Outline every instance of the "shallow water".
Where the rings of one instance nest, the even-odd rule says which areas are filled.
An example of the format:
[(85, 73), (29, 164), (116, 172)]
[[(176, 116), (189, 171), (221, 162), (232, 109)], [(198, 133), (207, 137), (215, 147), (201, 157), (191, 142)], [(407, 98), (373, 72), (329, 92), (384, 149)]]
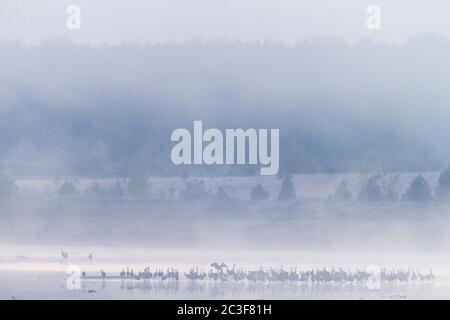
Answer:
[(67, 274), (51, 272), (38, 273), (30, 272), (8, 272), (0, 275), (0, 299), (7, 299), (433, 299), (448, 299), (450, 295), (450, 283), (446, 281), (435, 280), (434, 282), (396, 283), (382, 283), (380, 289), (369, 289), (365, 283), (352, 284), (348, 283), (341, 284), (282, 282), (250, 282), (246, 281), (238, 282), (193, 281), (187, 280), (173, 281), (151, 280), (130, 281), (120, 280), (83, 280), (79, 289), (69, 289), (66, 282)]
[[(68, 247), (63, 249), (69, 253), (69, 258), (65, 260), (60, 257), (60, 248), (50, 247), (0, 247), (0, 299), (450, 299), (450, 278), (447, 272), (447, 259), (446, 254), (401, 252), (370, 252), (288, 251), (244, 250), (178, 249), (122, 248), (89, 247)], [(191, 281), (181, 276), (180, 281), (166, 280), (156, 280), (84, 279), (75, 288), (66, 280), (71, 276), (70, 269), (75, 267), (87, 271), (88, 275), (98, 275), (101, 268), (109, 275), (115, 275), (128, 266), (136, 271), (142, 270), (148, 265), (153, 272), (156, 268), (164, 268), (176, 267), (182, 274), (195, 266), (207, 271), (212, 261), (222, 261), (245, 268), (274, 267), (283, 267), (286, 271), (292, 266), (296, 266), (303, 270), (322, 267), (363, 268), (373, 264), (391, 268), (417, 268), (425, 274), (430, 268), (437, 277), (433, 282), (422, 282), (394, 283), (382, 282), (379, 289), (370, 289), (366, 283), (317, 283), (285, 282), (255, 282), (243, 281), (215, 282), (211, 280)], [(87, 257), (90, 252), (94, 257), (91, 262)]]

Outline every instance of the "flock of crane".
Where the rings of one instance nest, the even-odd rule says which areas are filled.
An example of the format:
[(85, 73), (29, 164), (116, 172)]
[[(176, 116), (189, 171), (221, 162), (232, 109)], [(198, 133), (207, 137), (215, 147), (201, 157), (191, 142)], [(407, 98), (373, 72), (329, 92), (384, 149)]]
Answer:
[[(347, 270), (331, 268), (314, 269), (303, 271), (292, 267), (288, 272), (282, 268), (271, 268), (265, 269), (261, 267), (257, 270), (245, 270), (241, 268), (237, 269), (235, 265), (230, 269), (225, 263), (211, 263), (208, 273), (204, 269), (194, 268), (190, 269), (188, 273), (184, 273), (185, 278), (191, 280), (235, 281), (285, 281), (316, 282), (357, 282), (368, 281), (375, 276), (379, 281), (392, 282), (397, 281), (401, 282), (414, 281), (431, 281), (435, 278), (431, 269), (428, 274), (423, 274), (411, 268), (407, 270), (397, 269), (379, 269), (377, 273), (366, 271), (365, 269)], [(180, 272), (172, 267), (166, 270), (157, 269), (153, 273), (148, 266), (142, 271), (135, 272), (134, 270), (127, 267), (126, 270), (122, 270), (119, 275), (114, 276), (108, 275), (104, 270), (100, 270), (100, 275), (88, 275), (84, 270), (81, 275), (83, 279), (111, 279), (134, 280), (173, 280), (178, 281), (180, 278)], [(61, 255), (64, 260), (68, 259), (68, 253), (61, 249)], [(92, 262), (92, 254), (89, 254), (88, 259)]]
[[(215, 262), (211, 264), (208, 273), (204, 270), (197, 268), (190, 269), (188, 273), (183, 273), (186, 279), (194, 281), (204, 280), (221, 281), (259, 281), (263, 282), (282, 281), (321, 282), (329, 283), (360, 282), (367, 281), (375, 276), (381, 281), (387, 282), (428, 281), (434, 280), (434, 276), (431, 269), (426, 275), (412, 269), (405, 270), (397, 269), (380, 269), (378, 273), (369, 272), (364, 269), (360, 270), (347, 270), (330, 268), (314, 269), (303, 271), (292, 268), (288, 271), (282, 268), (273, 268), (253, 270), (249, 270), (237, 269), (234, 265), (231, 269), (224, 263), (219, 264)], [(152, 273), (148, 267), (141, 271), (136, 272), (132, 269), (122, 270), (119, 275), (113, 276), (107, 275), (104, 270), (100, 270), (100, 275), (88, 276), (84, 270), (82, 273), (82, 278), (87, 279), (91, 278), (102, 279), (141, 280), (172, 280), (177, 281), (181, 278), (179, 271), (171, 267), (165, 271), (160, 269)]]

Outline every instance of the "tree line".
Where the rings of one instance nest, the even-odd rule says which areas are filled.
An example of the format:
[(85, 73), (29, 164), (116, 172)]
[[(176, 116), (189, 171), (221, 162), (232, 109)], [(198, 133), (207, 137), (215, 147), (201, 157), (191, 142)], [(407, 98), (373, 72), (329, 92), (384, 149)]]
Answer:
[[(328, 200), (340, 202), (358, 201), (372, 203), (392, 202), (399, 201), (417, 203), (446, 202), (450, 201), (450, 167), (440, 172), (436, 188), (432, 188), (426, 177), (422, 174), (416, 175), (402, 192), (398, 192), (399, 175), (378, 173), (368, 176), (358, 190), (352, 192), (345, 178), (337, 185), (333, 193), (329, 195)], [(60, 196), (84, 194), (103, 196), (128, 196), (149, 197), (149, 179), (144, 175), (133, 175), (127, 178), (117, 179), (110, 185), (104, 186), (95, 180), (86, 190), (79, 190), (77, 179), (66, 179), (61, 183), (57, 192)], [(204, 179), (200, 178), (185, 178), (183, 183), (173, 183), (167, 188), (158, 192), (154, 197), (158, 199), (175, 199), (189, 201), (215, 199), (224, 201), (233, 199), (226, 187), (218, 185), (215, 191), (206, 186)], [(272, 197), (269, 189), (261, 182), (257, 182), (249, 191), (248, 199), (254, 201), (262, 201), (274, 198), (280, 201), (290, 201), (302, 198), (297, 193), (292, 174), (281, 174), (280, 179), (280, 184), (276, 194)], [(14, 179), (2, 175), (0, 179), (0, 197), (5, 197), (21, 193)]]

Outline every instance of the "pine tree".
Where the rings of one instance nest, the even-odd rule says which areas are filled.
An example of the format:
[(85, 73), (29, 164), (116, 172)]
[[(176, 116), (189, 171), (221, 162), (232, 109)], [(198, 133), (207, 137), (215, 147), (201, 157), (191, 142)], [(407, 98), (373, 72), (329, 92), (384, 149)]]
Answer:
[(251, 200), (263, 200), (268, 199), (269, 195), (269, 192), (263, 188), (261, 184), (259, 182), (251, 191), (251, 197), (250, 195)]
[(352, 194), (349, 190), (347, 184), (347, 183), (344, 178), (336, 189), (332, 197), (332, 199), (340, 201), (346, 201), (351, 200), (352, 196)]
[(381, 186), (382, 190), (382, 196), (384, 201), (394, 201), (398, 200), (398, 193), (396, 190), (399, 180), (399, 176), (396, 174), (390, 174), (386, 175), (386, 173), (383, 177)]
[(71, 180), (65, 180), (60, 189), (59, 192), (60, 195), (66, 195), (73, 194), (77, 193), (76, 187), (74, 182)]
[(202, 179), (196, 180), (198, 179), (188, 179), (185, 183), (185, 188), (179, 191), (179, 195), (180, 199), (185, 200), (199, 200), (207, 198), (211, 195), (210, 194), (206, 189), (205, 183)]
[(439, 200), (448, 201), (450, 200), (450, 167), (445, 170), (441, 172), (438, 181), (438, 186), (436, 190), (436, 194)]
[(225, 188), (221, 186), (220, 186), (217, 191), (215, 197), (219, 200), (229, 200), (230, 198), (225, 190)]
[(431, 193), (431, 189), (427, 181), (422, 175), (418, 175), (413, 179), (408, 188), (403, 196), (403, 201), (414, 202), (430, 202), (433, 198)]
[(383, 197), (381, 188), (378, 183), (379, 178), (380, 179), (381, 175), (377, 174), (372, 176), (367, 180), (360, 193), (359, 198), (362, 200), (370, 202), (377, 202), (381, 201)]
[(281, 187), (280, 191), (278, 195), (278, 200), (289, 200), (296, 199), (296, 193), (294, 185), (292, 180), (292, 176), (287, 174), (285, 174), (282, 180)]

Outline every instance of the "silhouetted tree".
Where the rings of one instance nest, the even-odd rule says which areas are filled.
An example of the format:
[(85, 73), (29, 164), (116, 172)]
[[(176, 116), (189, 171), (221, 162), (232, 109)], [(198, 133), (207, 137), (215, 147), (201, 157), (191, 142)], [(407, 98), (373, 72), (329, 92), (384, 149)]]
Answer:
[(111, 194), (114, 196), (120, 196), (124, 195), (124, 182), (123, 182), (118, 179), (119, 180), (116, 180), (110, 190)]
[(230, 198), (225, 190), (225, 188), (221, 186), (220, 186), (217, 191), (215, 197), (219, 200), (230, 200)]
[(268, 199), (269, 195), (269, 192), (263, 188), (261, 184), (259, 182), (251, 191), (251, 197), (250, 195), (251, 200), (263, 200)]
[(402, 200), (410, 202), (428, 202), (433, 200), (430, 187), (427, 180), (420, 174), (413, 179), (405, 193), (403, 195)]
[(438, 199), (444, 201), (449, 201), (450, 199), (450, 167), (440, 173), (438, 181), (438, 186), (436, 190), (436, 194)]
[(398, 193), (396, 190), (397, 185), (399, 180), (399, 176), (396, 174), (389, 174), (387, 175), (383, 175), (382, 183), (381, 185), (382, 193), (382, 197), (384, 201), (393, 201), (398, 200)]
[(352, 196), (352, 194), (351, 192), (348, 188), (347, 183), (345, 179), (343, 179), (338, 186), (335, 191), (331, 198), (334, 200), (341, 201), (346, 201), (351, 200)]
[(295, 199), (296, 197), (296, 193), (294, 185), (292, 180), (292, 176), (288, 174), (285, 174), (282, 180), (281, 187), (281, 188), (278, 195), (278, 200), (288, 200)]
[(177, 189), (174, 183), (173, 183), (169, 186), (168, 190), (169, 196), (170, 199), (174, 199), (176, 197), (176, 193)]
[(358, 197), (362, 200), (370, 202), (378, 202), (382, 200), (382, 191), (380, 186), (379, 185), (379, 180), (382, 176), (380, 174), (376, 174), (372, 176), (371, 176), (363, 186)]
[(185, 183), (185, 187), (179, 191), (179, 195), (180, 199), (185, 200), (198, 200), (205, 199), (211, 196), (210, 195), (210, 194), (206, 189), (204, 181), (200, 179), (188, 179)]
[(72, 180), (68, 179), (70, 180), (65, 180), (60, 189), (59, 192), (60, 195), (66, 195), (73, 194), (77, 193), (77, 190), (75, 184)]

